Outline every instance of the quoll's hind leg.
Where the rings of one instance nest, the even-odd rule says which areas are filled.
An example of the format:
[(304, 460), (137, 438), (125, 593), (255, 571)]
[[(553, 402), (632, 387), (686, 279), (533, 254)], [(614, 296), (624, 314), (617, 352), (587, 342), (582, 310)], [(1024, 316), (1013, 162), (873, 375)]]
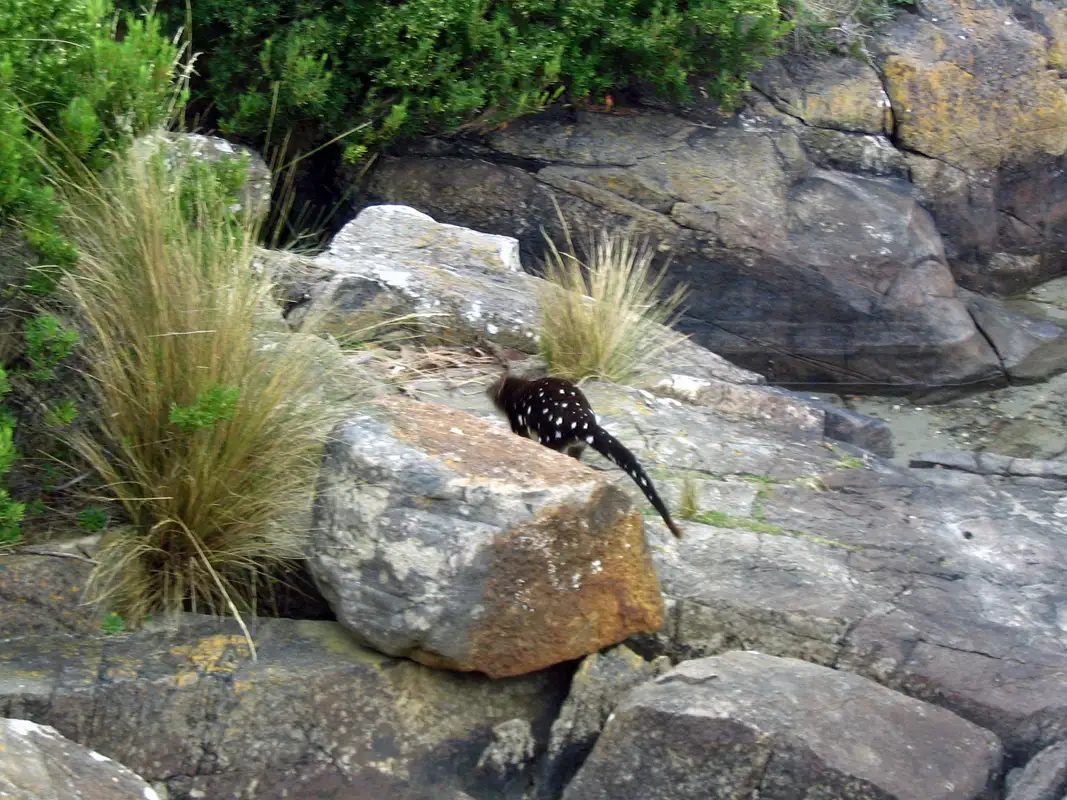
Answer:
[(566, 454), (580, 461), (586, 446), (584, 443), (576, 442), (568, 445), (566, 449)]

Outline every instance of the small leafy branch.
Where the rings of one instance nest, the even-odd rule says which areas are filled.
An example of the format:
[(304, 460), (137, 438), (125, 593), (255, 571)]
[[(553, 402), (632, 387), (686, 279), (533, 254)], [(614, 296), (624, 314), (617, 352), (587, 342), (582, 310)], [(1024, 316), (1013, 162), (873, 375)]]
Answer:
[(189, 433), (213, 427), (219, 422), (233, 419), (236, 413), (240, 390), (236, 387), (226, 387), (215, 384), (197, 395), (193, 404), (189, 406), (171, 405), (168, 420), (184, 433)]

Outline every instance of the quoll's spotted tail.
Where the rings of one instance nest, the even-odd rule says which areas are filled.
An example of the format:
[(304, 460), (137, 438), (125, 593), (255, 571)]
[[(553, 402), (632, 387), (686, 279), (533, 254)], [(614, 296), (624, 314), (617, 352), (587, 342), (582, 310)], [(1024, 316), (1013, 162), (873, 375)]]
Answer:
[(578, 387), (566, 380), (554, 378), (534, 380), (504, 375), (487, 390), (494, 403), (507, 417), (513, 432), (534, 440), (552, 449), (579, 458), (588, 445), (627, 472), (640, 488), (675, 536), (681, 539), (682, 531), (673, 520), (647, 474), (630, 451), (609, 433), (599, 426), (587, 399)]

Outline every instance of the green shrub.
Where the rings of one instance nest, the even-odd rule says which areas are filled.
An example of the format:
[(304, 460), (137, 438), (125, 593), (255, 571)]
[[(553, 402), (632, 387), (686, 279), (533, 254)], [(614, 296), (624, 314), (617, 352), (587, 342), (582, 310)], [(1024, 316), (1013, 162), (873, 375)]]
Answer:
[[(161, 31), (160, 20), (152, 15), (116, 14), (111, 0), (0, 0), (0, 185), (0, 225), (20, 222), (30, 243), (39, 250), (46, 264), (70, 267), (76, 258), (72, 245), (61, 236), (55, 220), (60, 209), (43, 175), (41, 159), (78, 159), (95, 171), (105, 167), (110, 153), (122, 148), (131, 138), (156, 126), (171, 113), (176, 100), (174, 72), (179, 53), (177, 45)], [(29, 290), (44, 294), (54, 287), (56, 272), (41, 268), (30, 273)], [(50, 132), (40, 136), (38, 129)]]
[(117, 635), (125, 632), (125, 622), (121, 615), (112, 612), (103, 616), (101, 620), (101, 630), (108, 635)]
[[(20, 539), (20, 524), (25, 513), (25, 506), (10, 497), (8, 489), (3, 485), (5, 477), (15, 462), (16, 456), (13, 439), (15, 428), (15, 420), (9, 412), (0, 407), (0, 544), (10, 544)], [(0, 401), (9, 393), (10, 389), (6, 371), (0, 366)]]
[[(197, 67), (207, 78), (202, 98), (220, 110), (222, 129), (259, 141), (268, 135), (268, 129), (297, 131), (298, 141), (320, 143), (370, 121), (352, 146), (351, 155), (400, 135), (455, 129), (467, 123), (493, 124), (535, 109), (564, 89), (572, 98), (599, 97), (637, 78), (669, 97), (688, 97), (691, 77), (700, 76), (711, 94), (731, 99), (744, 84), (743, 75), (773, 50), (773, 43), (787, 32), (775, 0), (406, 0), (268, 0), (255, 4), (225, 0), (190, 0), (197, 48), (205, 52)], [(165, 0), (174, 24), (185, 20), (185, 0)]]
[(42, 314), (25, 320), (24, 333), (26, 345), (26, 358), (32, 366), (28, 376), (39, 381), (48, 381), (54, 379), (56, 367), (73, 352), (78, 340), (77, 331), (63, 328), (62, 324), (58, 318), (51, 314)]
[(88, 532), (92, 533), (100, 531), (106, 528), (110, 520), (110, 516), (105, 508), (98, 506), (92, 506), (79, 511), (75, 516), (75, 521), (79, 528)]

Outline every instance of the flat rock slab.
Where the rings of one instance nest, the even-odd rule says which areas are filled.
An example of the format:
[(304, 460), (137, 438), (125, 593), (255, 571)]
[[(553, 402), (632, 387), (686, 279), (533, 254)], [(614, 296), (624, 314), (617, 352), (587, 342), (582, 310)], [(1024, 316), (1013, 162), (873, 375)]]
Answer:
[(315, 505), (309, 554), (311, 571), (338, 618), (362, 643), (394, 656), (405, 656), (435, 667), (479, 671), (497, 677), (522, 674), (589, 654), (634, 634), (654, 631), (661, 627), (663, 603), (658, 580), (642, 532), (641, 517), (623, 491), (580, 462), (487, 424), (481, 419), (444, 407), (398, 399), (385, 401), (339, 427), (327, 447)]
[(189, 615), (181, 628), (107, 637), (30, 637), (0, 642), (0, 715), (27, 719), (54, 727), (64, 736), (124, 764), (154, 783), (165, 782), (172, 798), (254, 797), (269, 800), (298, 796), (326, 800), (358, 798), (429, 800), (462, 790), (476, 800), (519, 800), (490, 769), (477, 766), (498, 725), (513, 719), (525, 722), (539, 748), (547, 742), (549, 727), (566, 692), (567, 671), (549, 670), (525, 678), (494, 680), (478, 675), (435, 670), (359, 648), (336, 622), (249, 619), (259, 658), (253, 662), (237, 624)]
[(721, 800), (752, 797), (771, 800), (817, 797), (821, 800), (975, 800), (992, 797), (1002, 759), (997, 737), (949, 712), (905, 696), (860, 677), (792, 659), (735, 651), (720, 656), (683, 663), (666, 675), (633, 691), (617, 708), (587, 761), (562, 796), (566, 800)]
[(22, 719), (0, 719), (0, 797), (15, 800), (136, 800), (159, 800), (159, 796), (151, 786), (123, 765), (63, 737), (53, 728)]

